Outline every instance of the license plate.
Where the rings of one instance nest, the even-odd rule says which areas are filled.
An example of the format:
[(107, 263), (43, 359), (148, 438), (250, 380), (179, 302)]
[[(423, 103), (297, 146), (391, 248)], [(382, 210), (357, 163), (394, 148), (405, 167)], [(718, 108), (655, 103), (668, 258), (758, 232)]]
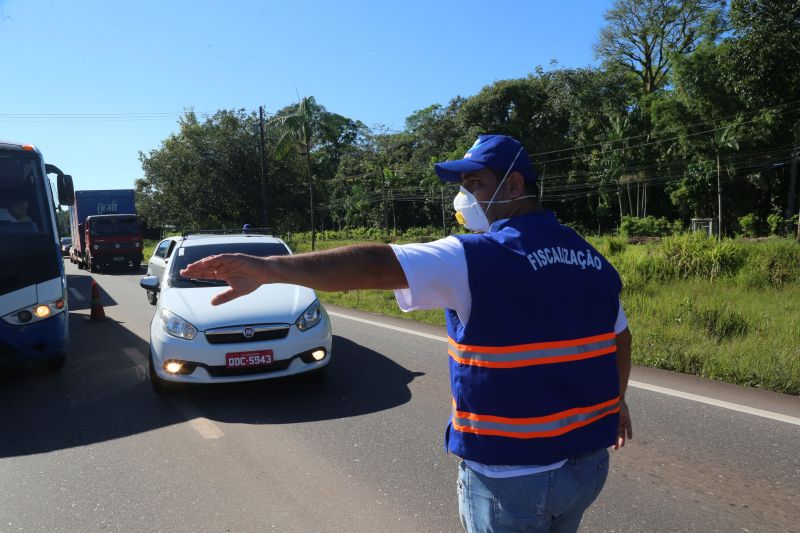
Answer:
[(241, 368), (250, 367), (267, 366), (273, 363), (273, 350), (260, 350), (258, 351), (238, 352), (226, 354), (226, 368)]
[(122, 256), (115, 256), (114, 258), (113, 256), (113, 261), (121, 262), (126, 260), (126, 257)]

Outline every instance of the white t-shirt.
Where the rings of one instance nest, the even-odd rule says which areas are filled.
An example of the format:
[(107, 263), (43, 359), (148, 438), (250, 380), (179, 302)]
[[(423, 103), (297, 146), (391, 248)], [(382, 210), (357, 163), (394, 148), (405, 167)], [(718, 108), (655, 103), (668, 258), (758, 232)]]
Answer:
[[(457, 238), (451, 236), (429, 243), (398, 245), (391, 245), (408, 281), (409, 288), (395, 290), (395, 296), (401, 310), (408, 312), (415, 310), (441, 308), (453, 309), (465, 327), (469, 320), (472, 302), (468, 279), (466, 258), (463, 246)], [(465, 461), (470, 468), (489, 477), (502, 478), (533, 474), (560, 468), (567, 461), (563, 460), (549, 465), (486, 465), (472, 461)], [(620, 333), (627, 328), (627, 319), (620, 302), (618, 315), (614, 329), (615, 333)]]

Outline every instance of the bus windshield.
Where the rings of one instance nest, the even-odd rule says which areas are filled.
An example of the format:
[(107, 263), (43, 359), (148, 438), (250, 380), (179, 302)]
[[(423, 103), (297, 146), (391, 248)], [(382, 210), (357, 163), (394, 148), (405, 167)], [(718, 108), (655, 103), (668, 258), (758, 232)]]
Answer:
[(57, 243), (52, 214), (54, 207), (50, 202), (49, 179), (44, 175), (41, 157), (37, 152), (25, 152), (18, 150), (0, 150), (0, 248), (3, 252), (3, 259), (0, 263), (0, 295), (5, 294), (61, 276), (61, 258)]
[(0, 152), (0, 234), (13, 235), (50, 234), (52, 230), (49, 218), (50, 209), (47, 203), (48, 196), (43, 188), (48, 181), (43, 175), (39, 156), (35, 153), (13, 152)]

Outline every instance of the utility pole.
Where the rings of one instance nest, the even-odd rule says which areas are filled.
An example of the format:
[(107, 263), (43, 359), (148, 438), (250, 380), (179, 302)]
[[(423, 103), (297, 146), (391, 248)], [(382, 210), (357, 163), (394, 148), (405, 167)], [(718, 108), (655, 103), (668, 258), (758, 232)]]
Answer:
[(442, 220), (443, 228), (443, 237), (447, 237), (447, 233), (445, 213), (444, 185), (440, 185), (441, 195)]
[[(789, 221), (795, 213), (796, 208), (797, 186), (798, 157), (800, 156), (800, 148), (795, 148), (792, 154), (789, 194), (787, 201), (787, 208), (785, 213), (786, 225), (786, 232), (787, 236), (791, 230)], [(798, 235), (800, 236), (800, 229)], [(800, 228), (800, 224), (797, 226)]]
[(396, 236), (397, 233), (396, 228), (396, 219), (395, 204), (392, 190), (389, 191), (392, 211), (393, 229), (393, 230), (392, 234)]
[(268, 227), (267, 210), (267, 201), (265, 177), (265, 156), (264, 152), (265, 146), (264, 115), (264, 110), (263, 106), (259, 106), (259, 121), (260, 143), (260, 161), (261, 183), (261, 192), (262, 208), (263, 212), (262, 217), (262, 227)]
[(388, 214), (386, 202), (386, 170), (383, 168), (381, 168), (382, 180), (382, 205), (384, 224), (384, 233), (388, 235)]
[(539, 201), (542, 202), (543, 200), (544, 186), (544, 182), (546, 170), (546, 164), (542, 163), (542, 173), (540, 183), (540, 194)]
[(721, 177), (721, 170), (719, 150), (718, 149), (716, 154), (717, 162), (717, 175), (718, 197), (718, 239), (721, 240), (722, 236), (722, 200)]

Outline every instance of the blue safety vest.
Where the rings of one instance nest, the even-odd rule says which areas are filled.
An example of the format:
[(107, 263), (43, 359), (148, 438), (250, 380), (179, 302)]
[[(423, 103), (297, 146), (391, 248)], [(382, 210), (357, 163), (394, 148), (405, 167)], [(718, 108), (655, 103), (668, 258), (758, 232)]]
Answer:
[(457, 235), (465, 251), (472, 305), (466, 328), (453, 310), (446, 310), (453, 413), (446, 434), (447, 448), (459, 457), (490, 465), (543, 465), (612, 445), (616, 439), (619, 407), (619, 390), (614, 327), (619, 309), (620, 277), (611, 264), (573, 230), (558, 223), (553, 212), (544, 210), (495, 222), (487, 234)]

